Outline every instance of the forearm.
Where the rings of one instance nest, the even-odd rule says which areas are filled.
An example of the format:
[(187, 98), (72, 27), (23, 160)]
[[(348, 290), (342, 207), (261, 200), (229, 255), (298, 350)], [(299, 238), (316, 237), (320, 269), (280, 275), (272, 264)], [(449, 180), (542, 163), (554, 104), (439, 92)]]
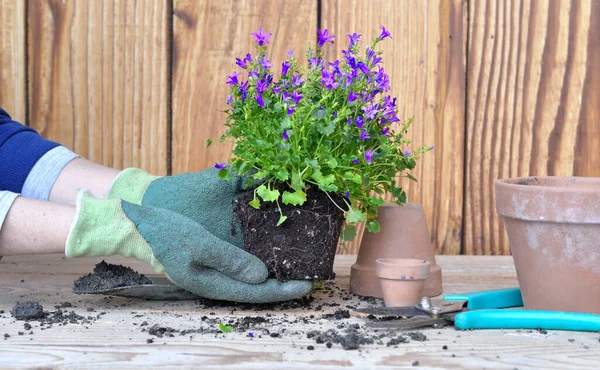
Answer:
[(77, 158), (68, 163), (60, 173), (53, 184), (48, 201), (70, 205), (74, 205), (76, 200), (79, 189), (88, 189), (95, 197), (104, 198), (114, 180), (120, 171), (115, 169), (106, 167), (83, 158)]
[(75, 207), (20, 197), (18, 197), (11, 206), (0, 228), (0, 256), (51, 253), (64, 253), (66, 241), (75, 215)]

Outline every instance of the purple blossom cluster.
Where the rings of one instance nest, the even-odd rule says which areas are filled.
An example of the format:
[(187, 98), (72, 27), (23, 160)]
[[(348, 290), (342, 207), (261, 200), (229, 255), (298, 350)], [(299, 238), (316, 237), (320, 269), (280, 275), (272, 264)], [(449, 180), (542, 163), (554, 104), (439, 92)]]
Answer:
[[(359, 57), (358, 45), (362, 35), (357, 33), (349, 34), (348, 50), (342, 50), (343, 58), (326, 64), (320, 51), (326, 43), (332, 43), (335, 37), (326, 29), (318, 31), (317, 49), (315, 53), (308, 51), (308, 69), (304, 75), (297, 72), (293, 49), (287, 52), (289, 58), (282, 63), (280, 79), (276, 82), (271, 71), (272, 65), (263, 52), (272, 35), (261, 28), (256, 32), (251, 33), (259, 50), (259, 55), (253, 57), (249, 52), (242, 58), (236, 58), (236, 65), (247, 72), (247, 80), (242, 82), (240, 78), (242, 73), (235, 71), (226, 77), (226, 84), (230, 85), (231, 93), (226, 99), (233, 113), (236, 102), (246, 102), (250, 95), (259, 107), (264, 109), (267, 102), (279, 102), (288, 116), (293, 116), (304, 99), (304, 104), (313, 104), (305, 98), (305, 89), (309, 84), (312, 89), (317, 82), (326, 91), (344, 94), (344, 99), (347, 106), (361, 108), (352, 110), (353, 113), (342, 118), (353, 131), (356, 126), (356, 140), (361, 143), (361, 153), (366, 163), (371, 164), (376, 154), (375, 144), (376, 138), (382, 136), (391, 137), (390, 125), (399, 120), (396, 114), (396, 99), (383, 95), (390, 90), (390, 81), (381, 64), (382, 59), (372, 46), (365, 49), (365, 57)], [(383, 25), (375, 43), (392, 37)], [(284, 128), (280, 138), (286, 142), (294, 131)], [(222, 169), (223, 164), (215, 164), (216, 169)], [(333, 112), (333, 118), (338, 119), (338, 112)], [(361, 160), (353, 159), (351, 163), (358, 164)], [(373, 140), (372, 146), (369, 140)]]

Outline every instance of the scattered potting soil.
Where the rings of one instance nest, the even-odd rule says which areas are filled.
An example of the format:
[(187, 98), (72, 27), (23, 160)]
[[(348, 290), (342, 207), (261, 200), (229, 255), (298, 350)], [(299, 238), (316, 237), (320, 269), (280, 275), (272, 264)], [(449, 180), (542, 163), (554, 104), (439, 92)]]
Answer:
[(15, 319), (20, 320), (40, 319), (44, 317), (43, 306), (36, 302), (27, 302), (23, 303), (18, 303), (13, 306), (11, 313)]
[(74, 282), (73, 292), (79, 294), (103, 291), (120, 287), (147, 284), (152, 284), (152, 281), (143, 275), (138, 273), (129, 267), (121, 265), (108, 264), (104, 260), (95, 266), (93, 273), (81, 277)]
[[(324, 280), (333, 279), (335, 275), (332, 268), (339, 237), (344, 221), (344, 213), (337, 207), (345, 205), (342, 197), (334, 193), (329, 195), (315, 187), (307, 189), (307, 200), (301, 207), (273, 202), (262, 202), (259, 210), (248, 205), (254, 198), (254, 191), (248, 191), (235, 200), (234, 214), (241, 223), (241, 229), (246, 250), (261, 259), (267, 267), (271, 276), (283, 281), (290, 280)], [(277, 226), (280, 215), (279, 205), (283, 215), (287, 217), (286, 221)], [(281, 192), (294, 191), (279, 185), (274, 187)], [(333, 204), (330, 196), (338, 205)]]

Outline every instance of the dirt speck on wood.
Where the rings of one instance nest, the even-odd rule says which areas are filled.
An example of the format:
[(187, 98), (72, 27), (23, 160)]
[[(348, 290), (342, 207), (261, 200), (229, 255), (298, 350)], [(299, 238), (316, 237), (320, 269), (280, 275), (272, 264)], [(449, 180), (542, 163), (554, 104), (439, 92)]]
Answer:
[(79, 294), (94, 292), (98, 292), (126, 286), (142, 285), (147, 284), (152, 284), (152, 280), (128, 267), (120, 265), (108, 264), (104, 260), (95, 266), (93, 273), (81, 277), (74, 282), (73, 292)]

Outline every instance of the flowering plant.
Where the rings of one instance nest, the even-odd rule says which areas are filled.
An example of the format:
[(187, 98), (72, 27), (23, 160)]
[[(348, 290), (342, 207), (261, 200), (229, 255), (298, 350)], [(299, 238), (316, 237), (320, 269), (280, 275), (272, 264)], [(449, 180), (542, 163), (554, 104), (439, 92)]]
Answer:
[[(345, 213), (346, 226), (342, 235), (345, 240), (352, 240), (356, 232), (355, 224), (365, 221), (368, 231), (378, 232), (380, 226), (375, 219), (378, 207), (384, 204), (383, 194), (388, 191), (399, 205), (406, 203), (406, 194), (394, 178), (401, 172), (414, 168), (419, 155), (434, 148), (421, 147), (411, 152), (405, 147), (412, 142), (404, 138), (412, 119), (401, 124), (398, 133), (390, 125), (400, 121), (396, 114), (396, 99), (386, 94), (390, 89), (389, 79), (382, 66), (382, 51), (375, 51), (379, 42), (392, 37), (383, 25), (380, 34), (362, 53), (359, 46), (361, 35), (354, 33), (349, 36), (349, 48), (342, 51), (344, 58), (327, 63), (323, 59), (323, 46), (335, 38), (326, 30), (318, 30), (318, 41), (316, 47), (307, 49), (308, 66), (300, 65), (292, 50), (288, 51), (288, 58), (282, 63), (280, 77), (276, 80), (266, 53), (271, 33), (265, 33), (262, 28), (251, 34), (255, 37), (256, 55), (246, 54), (245, 58), (236, 58), (236, 64), (247, 73), (247, 79), (242, 81), (237, 71), (228, 76), (226, 82), (230, 87), (226, 125), (228, 129), (220, 141), (232, 139), (234, 143), (232, 164), (220, 163), (215, 164), (221, 178), (231, 179), (231, 165), (236, 174), (248, 176), (259, 185), (254, 188), (254, 197), (250, 205), (260, 209), (261, 201), (277, 203), (280, 214), (278, 226), (288, 218), (281, 211), (280, 204), (302, 205), (307, 199), (306, 186), (314, 186), (327, 193), (332, 202)], [(278, 182), (287, 185), (287, 191), (274, 186)], [(417, 180), (409, 174), (405, 174), (410, 180)], [(340, 193), (333, 198), (330, 193)]]

